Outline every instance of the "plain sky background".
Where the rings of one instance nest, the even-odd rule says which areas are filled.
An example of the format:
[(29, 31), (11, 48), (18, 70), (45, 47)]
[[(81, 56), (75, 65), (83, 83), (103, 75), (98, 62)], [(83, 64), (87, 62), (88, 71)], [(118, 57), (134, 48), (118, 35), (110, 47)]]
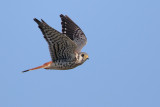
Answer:
[[(160, 107), (160, 0), (42, 0), (1, 0), (0, 3), (0, 62), (1, 66), (0, 73), (0, 107)], [(88, 38), (88, 42), (83, 51), (88, 53), (90, 57), (83, 65), (71, 70), (62, 71), (41, 69), (25, 73), (21, 73), (21, 71), (40, 65), (51, 60), (49, 53), (47, 42), (44, 39), (41, 32), (33, 20), (33, 18), (43, 19), (50, 25), (61, 32), (61, 21), (59, 15), (61, 14), (68, 15), (84, 32)]]

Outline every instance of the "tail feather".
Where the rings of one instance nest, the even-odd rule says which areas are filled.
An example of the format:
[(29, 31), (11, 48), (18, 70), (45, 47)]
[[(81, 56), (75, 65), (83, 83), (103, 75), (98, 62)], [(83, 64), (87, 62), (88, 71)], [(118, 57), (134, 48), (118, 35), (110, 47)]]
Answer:
[(23, 73), (29, 71), (38, 69), (42, 68), (46, 68), (50, 66), (52, 62), (51, 60), (50, 62), (48, 62), (40, 66), (30, 69), (23, 71), (22, 70)]

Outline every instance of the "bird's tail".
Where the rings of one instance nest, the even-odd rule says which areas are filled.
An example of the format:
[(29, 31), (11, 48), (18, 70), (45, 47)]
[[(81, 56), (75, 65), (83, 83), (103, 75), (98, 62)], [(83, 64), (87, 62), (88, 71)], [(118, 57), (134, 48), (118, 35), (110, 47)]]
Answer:
[(46, 68), (50, 66), (52, 62), (51, 60), (50, 62), (48, 62), (40, 66), (30, 69), (23, 71), (22, 70), (23, 73), (29, 71), (38, 69), (42, 68)]

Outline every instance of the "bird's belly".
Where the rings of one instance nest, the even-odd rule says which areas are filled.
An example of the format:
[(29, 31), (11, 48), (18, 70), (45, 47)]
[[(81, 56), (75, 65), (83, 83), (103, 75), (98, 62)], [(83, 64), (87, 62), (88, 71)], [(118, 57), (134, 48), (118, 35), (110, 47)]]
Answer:
[(74, 64), (76, 63), (70, 62), (64, 62), (62, 63), (58, 62), (54, 62), (56, 63), (52, 63), (50, 67), (49, 67), (45, 69), (50, 69), (61, 70), (65, 70), (72, 69), (78, 66), (79, 65)]

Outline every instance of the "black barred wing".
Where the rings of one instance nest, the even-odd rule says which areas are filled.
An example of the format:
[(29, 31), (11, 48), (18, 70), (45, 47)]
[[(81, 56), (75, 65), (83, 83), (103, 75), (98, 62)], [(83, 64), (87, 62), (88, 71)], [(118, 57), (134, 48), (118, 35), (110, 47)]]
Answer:
[(39, 26), (39, 27), (41, 30), (44, 36), (44, 37), (48, 43), (49, 45), (50, 52), (53, 63), (54, 62), (58, 60), (68, 60), (66, 61), (70, 60), (71, 61), (75, 59), (75, 50), (77, 46), (76, 45), (72, 40), (63, 34), (59, 32), (51, 27), (46, 23), (43, 20), (39, 21), (39, 20), (35, 18), (34, 20)]
[(62, 23), (61, 21), (62, 27), (62, 33), (69, 37), (70, 39), (74, 41), (77, 45), (76, 51), (79, 52), (80, 52), (82, 48), (86, 45), (87, 39), (85, 35), (78, 25), (76, 25), (66, 14), (65, 16), (61, 14), (60, 16), (61, 18)]

